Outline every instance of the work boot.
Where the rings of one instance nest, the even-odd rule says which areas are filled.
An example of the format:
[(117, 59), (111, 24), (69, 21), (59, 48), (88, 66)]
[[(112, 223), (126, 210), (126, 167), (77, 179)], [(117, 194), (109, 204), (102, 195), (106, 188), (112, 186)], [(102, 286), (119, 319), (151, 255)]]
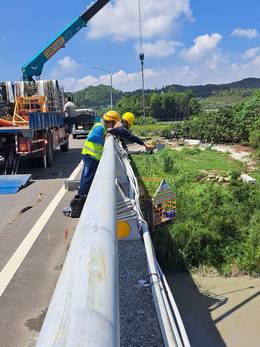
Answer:
[(81, 214), (84, 204), (86, 200), (86, 196), (83, 196), (75, 195), (75, 197), (71, 200), (70, 205), (71, 206), (63, 209), (63, 214), (66, 216), (73, 218), (79, 218)]

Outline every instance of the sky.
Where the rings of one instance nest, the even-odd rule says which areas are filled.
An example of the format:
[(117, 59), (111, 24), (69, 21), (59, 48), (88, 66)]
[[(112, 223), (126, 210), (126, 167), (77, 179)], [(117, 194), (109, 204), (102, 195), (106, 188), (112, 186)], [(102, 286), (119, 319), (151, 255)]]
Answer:
[[(152, 89), (171, 84), (194, 85), (212, 83), (226, 83), (249, 77), (260, 77), (260, 0), (140, 0), (143, 37), (143, 49), (145, 56), (145, 87)], [(109, 84), (109, 76), (106, 72), (94, 69), (94, 67), (106, 69), (112, 73), (114, 87), (126, 91), (141, 88), (141, 80), (139, 55), (138, 0), (113, 0), (89, 22), (87, 27), (74, 36), (71, 41), (46, 63), (41, 79), (58, 79), (64, 86), (66, 90), (74, 91), (82, 89), (90, 85)], [(21, 67), (38, 52), (55, 36), (73, 20), (83, 13), (91, 1), (87, 0), (47, 0), (43, 1), (31, 0), (0, 1), (0, 80), (19, 80), (21, 76)]]

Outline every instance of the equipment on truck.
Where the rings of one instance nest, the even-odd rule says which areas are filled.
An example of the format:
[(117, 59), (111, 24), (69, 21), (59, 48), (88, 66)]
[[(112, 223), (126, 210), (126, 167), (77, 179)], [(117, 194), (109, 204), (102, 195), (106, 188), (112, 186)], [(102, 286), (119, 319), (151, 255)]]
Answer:
[(88, 21), (106, 5), (111, 0), (98, 0), (91, 6), (80, 16), (69, 25), (32, 59), (22, 67), (22, 81), (18, 82), (4, 82), (0, 83), (0, 154), (4, 159), (4, 174), (16, 173), (19, 165), (20, 157), (29, 155), (33, 159), (37, 159), (42, 158), (45, 167), (53, 162), (53, 152), (55, 148), (59, 146), (62, 151), (67, 151), (69, 145), (67, 128), (63, 111), (64, 101), (64, 90), (59, 86), (58, 81), (34, 81), (33, 76), (40, 77), (44, 64), (68, 42), (81, 28), (86, 27)]
[(55, 54), (62, 48), (64, 48), (66, 43), (78, 32), (83, 28), (87, 26), (88, 21), (98, 13), (110, 0), (98, 0), (91, 6), (80, 16), (71, 23), (58, 35), (47, 45), (47, 47), (40, 51), (38, 54), (22, 67), (23, 79), (25, 81), (33, 81), (33, 76), (40, 76), (42, 72), (44, 64)]

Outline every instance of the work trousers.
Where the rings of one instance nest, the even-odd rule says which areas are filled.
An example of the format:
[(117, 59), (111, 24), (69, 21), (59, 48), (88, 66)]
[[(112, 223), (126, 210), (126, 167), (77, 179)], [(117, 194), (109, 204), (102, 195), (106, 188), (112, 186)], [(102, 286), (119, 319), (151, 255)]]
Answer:
[(82, 159), (84, 164), (80, 182), (79, 196), (83, 196), (87, 195), (89, 191), (96, 172), (99, 163), (100, 162), (89, 155), (83, 155)]

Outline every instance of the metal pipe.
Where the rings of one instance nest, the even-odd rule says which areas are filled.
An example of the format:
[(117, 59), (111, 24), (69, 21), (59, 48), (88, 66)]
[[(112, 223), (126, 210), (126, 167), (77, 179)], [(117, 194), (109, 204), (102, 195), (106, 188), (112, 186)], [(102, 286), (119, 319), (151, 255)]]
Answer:
[(108, 70), (103, 68), (95, 67), (93, 67), (93, 69), (103, 71), (108, 73), (110, 77), (110, 107), (112, 111), (113, 108), (113, 77), (112, 73)]
[(113, 138), (109, 137), (106, 141), (104, 151), (95, 177), (77, 227), (57, 285), (52, 299), (38, 340), (37, 347), (62, 347), (66, 346), (109, 347), (116, 347), (120, 346), (119, 329), (119, 298), (117, 252), (116, 217), (115, 155)]
[(150, 274), (150, 282), (154, 301), (158, 319), (160, 326), (162, 335), (164, 342), (165, 347), (169, 347), (178, 346), (178, 338), (177, 341), (175, 336), (173, 326), (171, 325), (173, 318), (166, 309), (162, 293), (163, 289), (161, 286), (160, 276), (159, 278), (158, 274), (155, 259), (153, 251), (152, 243), (149, 231), (147, 226), (144, 223), (142, 227), (143, 231), (143, 238), (145, 246), (147, 261), (148, 266)]

